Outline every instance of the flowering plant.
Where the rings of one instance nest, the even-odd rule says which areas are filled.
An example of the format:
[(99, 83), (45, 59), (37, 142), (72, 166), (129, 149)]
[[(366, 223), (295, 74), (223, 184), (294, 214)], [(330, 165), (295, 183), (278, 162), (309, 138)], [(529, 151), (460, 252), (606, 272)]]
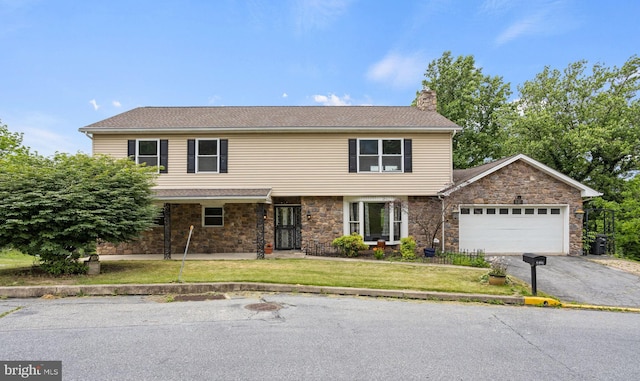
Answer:
[(504, 256), (502, 257), (495, 257), (489, 258), (490, 264), (491, 264), (491, 268), (489, 274), (489, 275), (494, 276), (506, 276), (507, 274), (507, 266), (508, 268), (507, 262), (505, 257)]

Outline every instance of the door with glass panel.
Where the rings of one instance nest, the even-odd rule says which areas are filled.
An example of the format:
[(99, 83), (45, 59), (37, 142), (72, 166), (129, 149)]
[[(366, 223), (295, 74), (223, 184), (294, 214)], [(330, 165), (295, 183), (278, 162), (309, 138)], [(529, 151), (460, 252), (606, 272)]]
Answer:
[(275, 250), (286, 250), (301, 249), (301, 206), (275, 206)]

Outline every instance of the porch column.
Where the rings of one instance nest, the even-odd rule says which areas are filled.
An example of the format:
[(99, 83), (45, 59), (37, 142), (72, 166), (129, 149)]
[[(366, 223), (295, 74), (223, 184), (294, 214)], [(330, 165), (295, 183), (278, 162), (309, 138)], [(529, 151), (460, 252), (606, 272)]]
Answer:
[(171, 204), (165, 203), (163, 208), (164, 220), (164, 260), (171, 260)]
[(265, 225), (266, 211), (264, 205), (261, 203), (256, 205), (256, 241), (257, 259), (265, 259)]

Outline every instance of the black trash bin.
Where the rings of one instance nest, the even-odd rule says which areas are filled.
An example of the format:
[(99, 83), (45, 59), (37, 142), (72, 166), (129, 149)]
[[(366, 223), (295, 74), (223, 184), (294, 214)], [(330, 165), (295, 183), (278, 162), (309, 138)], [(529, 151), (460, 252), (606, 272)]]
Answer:
[(594, 255), (605, 255), (606, 253), (607, 236), (603, 234), (597, 234), (595, 238), (595, 239), (591, 245), (591, 249), (590, 253)]

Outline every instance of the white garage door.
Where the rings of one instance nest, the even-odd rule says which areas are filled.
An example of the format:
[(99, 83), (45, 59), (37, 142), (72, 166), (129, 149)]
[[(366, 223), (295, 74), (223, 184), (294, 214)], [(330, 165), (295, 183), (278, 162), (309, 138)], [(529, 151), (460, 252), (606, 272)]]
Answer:
[(461, 207), (459, 217), (459, 237), (461, 250), (483, 250), (487, 253), (522, 253), (526, 252), (539, 253), (566, 253), (569, 246), (565, 244), (568, 239), (568, 227), (565, 221), (565, 207), (557, 206), (518, 206), (475, 206)]

